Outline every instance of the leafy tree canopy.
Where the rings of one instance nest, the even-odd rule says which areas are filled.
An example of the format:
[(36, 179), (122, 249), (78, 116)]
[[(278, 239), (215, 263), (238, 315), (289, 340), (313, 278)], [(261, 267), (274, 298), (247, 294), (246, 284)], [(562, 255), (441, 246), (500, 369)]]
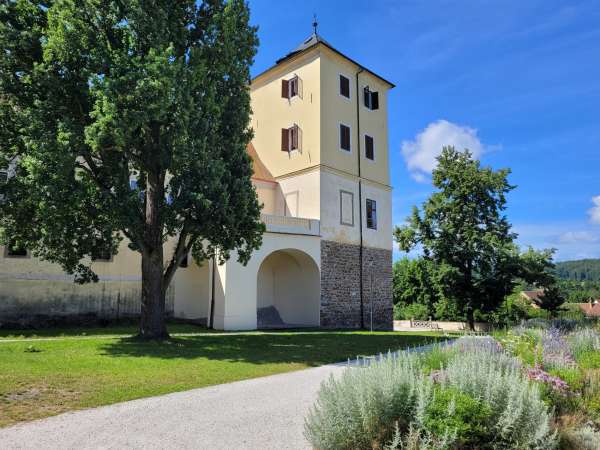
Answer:
[[(165, 291), (181, 261), (191, 252), (198, 261), (217, 255), (222, 262), (234, 250), (243, 263), (260, 244), (263, 227), (259, 220), (260, 207), (250, 179), (252, 171), (245, 147), (251, 138), (250, 128), (249, 69), (257, 48), (256, 28), (250, 26), (248, 6), (241, 0), (174, 1), (164, 0), (101, 1), (97, 0), (16, 0), (0, 5), (0, 44), (3, 56), (0, 60), (0, 165), (10, 168), (11, 179), (3, 187), (0, 223), (3, 239), (28, 247), (36, 256), (59, 264), (79, 282), (97, 281), (88, 258), (100, 246), (116, 254), (120, 240), (127, 237), (131, 247), (142, 254), (142, 336), (159, 337), (166, 335), (163, 317)], [(162, 247), (169, 239), (173, 250), (165, 255)]]
[(419, 244), (422, 249), (424, 258), (433, 262), (436, 266), (444, 268), (445, 296), (455, 302), (458, 311), (464, 314), (472, 328), (476, 310), (484, 313), (495, 310), (512, 291), (518, 278), (545, 283), (548, 278), (548, 269), (552, 267), (552, 251), (537, 252), (531, 249), (521, 255), (515, 241), (516, 237), (504, 213), (506, 206), (506, 195), (514, 188), (507, 180), (510, 171), (506, 169), (495, 171), (490, 168), (480, 166), (479, 161), (473, 159), (469, 151), (460, 152), (451, 147), (445, 147), (438, 159), (438, 166), (433, 172), (433, 185), (437, 189), (423, 205), (421, 209), (414, 207), (412, 215), (407, 219), (407, 225), (395, 228), (395, 236), (401, 250), (409, 251)]

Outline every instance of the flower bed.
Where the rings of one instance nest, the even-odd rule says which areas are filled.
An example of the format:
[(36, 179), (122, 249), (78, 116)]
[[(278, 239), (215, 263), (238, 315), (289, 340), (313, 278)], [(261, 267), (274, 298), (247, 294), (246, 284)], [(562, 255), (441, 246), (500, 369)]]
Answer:
[(305, 435), (315, 449), (567, 449), (600, 450), (600, 435), (594, 408), (600, 405), (599, 368), (582, 369), (583, 361), (589, 361), (589, 355), (600, 350), (598, 331), (570, 327), (568, 332), (545, 323), (538, 327), (527, 324), (499, 337), (500, 342), (491, 338), (463, 337), (450, 346), (436, 346), (428, 352), (391, 354), (364, 368), (348, 368), (341, 377), (330, 379), (322, 385), (317, 402), (306, 418)]
[(519, 359), (508, 354), (493, 339), (461, 338), (454, 346), (436, 348), (430, 354), (403, 353), (389, 356), (363, 369), (350, 368), (338, 379), (332, 378), (323, 384), (316, 404), (306, 419), (306, 436), (315, 449), (364, 449), (383, 448), (440, 449), (550, 449), (556, 447), (557, 439), (550, 410), (543, 399), (538, 385), (528, 377)]

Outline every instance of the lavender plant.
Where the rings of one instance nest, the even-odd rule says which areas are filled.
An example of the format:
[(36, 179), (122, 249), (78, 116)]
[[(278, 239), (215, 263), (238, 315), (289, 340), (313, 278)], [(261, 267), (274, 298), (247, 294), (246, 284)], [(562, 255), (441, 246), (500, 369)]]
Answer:
[(558, 328), (552, 328), (543, 332), (541, 336), (542, 356), (543, 366), (548, 369), (557, 369), (572, 368), (577, 366), (569, 345)]
[(316, 404), (309, 413), (305, 421), (305, 436), (314, 448), (325, 450), (330, 449), (351, 449), (370, 448), (377, 443), (380, 447), (392, 440), (395, 425), (405, 431), (413, 419), (428, 403), (428, 399), (432, 394), (432, 382), (422, 375), (417, 354), (402, 353), (396, 357), (389, 357), (366, 368), (349, 368), (337, 379), (332, 377), (321, 385)]
[[(551, 428), (551, 415), (541, 398), (537, 386), (528, 379), (519, 360), (510, 356), (492, 339), (461, 338), (456, 345), (442, 350), (449, 353), (448, 366), (428, 372), (431, 368), (425, 355), (402, 353), (395, 357), (388, 357), (365, 368), (349, 368), (338, 378), (331, 378), (321, 386), (316, 404), (305, 419), (305, 435), (315, 449), (368, 449), (377, 448), (425, 450), (458, 448), (460, 440), (476, 432), (486, 436), (486, 448), (499, 449), (554, 449), (557, 437)], [(482, 422), (480, 411), (488, 411)], [(471, 424), (470, 417), (479, 417), (478, 421)], [(474, 403), (482, 407), (473, 409)]]
[(538, 387), (530, 382), (522, 371), (520, 362), (503, 352), (491, 352), (482, 347), (479, 351), (464, 354), (452, 360), (446, 370), (445, 383), (476, 398), (480, 398), (492, 407), (492, 422), (496, 438), (490, 445), (497, 449), (515, 448), (524, 449), (550, 449), (556, 447), (556, 437), (551, 427), (551, 415), (541, 397)]

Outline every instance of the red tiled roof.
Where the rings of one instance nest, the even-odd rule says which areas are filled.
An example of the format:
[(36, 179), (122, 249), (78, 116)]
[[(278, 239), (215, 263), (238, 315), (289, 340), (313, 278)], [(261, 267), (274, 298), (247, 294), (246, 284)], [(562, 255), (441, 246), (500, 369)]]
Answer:
[(539, 290), (523, 291), (522, 294), (530, 300), (535, 301), (536, 301), (542, 296), (544, 292), (542, 289), (537, 289)]
[(590, 317), (600, 317), (600, 299), (599, 299), (592, 303), (579, 303), (577, 304), (579, 307), (584, 313), (585, 314)]
[(247, 144), (247, 151), (252, 160), (253, 169), (254, 173), (252, 179), (262, 180), (263, 181), (272, 182), (276, 183), (276, 180), (261, 160), (257, 152), (252, 143)]

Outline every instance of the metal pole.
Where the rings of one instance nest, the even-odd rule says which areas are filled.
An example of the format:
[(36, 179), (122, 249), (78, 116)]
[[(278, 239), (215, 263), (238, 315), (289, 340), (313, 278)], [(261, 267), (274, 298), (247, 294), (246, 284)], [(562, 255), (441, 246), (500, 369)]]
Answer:
[(373, 301), (374, 297), (373, 286), (373, 280), (374, 276), (372, 272), (370, 275), (370, 292), (371, 296), (370, 303), (370, 327), (372, 333), (373, 331)]

